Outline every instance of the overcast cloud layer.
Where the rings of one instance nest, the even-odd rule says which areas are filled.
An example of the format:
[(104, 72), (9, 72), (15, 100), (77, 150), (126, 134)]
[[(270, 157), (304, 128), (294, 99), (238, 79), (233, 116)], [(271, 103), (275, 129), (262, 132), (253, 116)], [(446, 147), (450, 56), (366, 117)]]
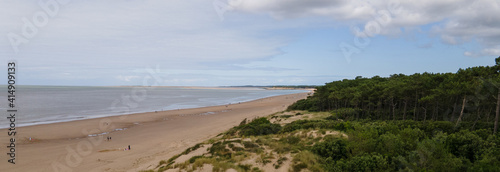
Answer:
[[(44, 11), (39, 2), (57, 2), (48, 0), (14, 1), (0, 1), (0, 36), (0, 55), (4, 60), (15, 59), (20, 63), (21, 83), (48, 85), (140, 85), (147, 74), (146, 68), (159, 68), (159, 74), (163, 79), (163, 85), (240, 85), (251, 84), (260, 85), (283, 84), (320, 84), (334, 80), (373, 73), (383, 75), (405, 71), (360, 71), (354, 68), (366, 68), (363, 63), (354, 63), (347, 69), (345, 59), (337, 47), (339, 42), (351, 41), (340, 37), (344, 28), (350, 30), (351, 37), (360, 36), (366, 25), (385, 12), (390, 12), (390, 21), (385, 24), (377, 35), (373, 35), (374, 42), (383, 38), (397, 39), (416, 34), (424, 40), (422, 45), (412, 46), (416, 49), (435, 47), (439, 44), (459, 48), (463, 57), (490, 58), (500, 56), (500, 6), (497, 0), (480, 0), (476, 1), (460, 0), (383, 1), (341, 0), (217, 0), (165, 1), (156, 0), (146, 1), (105, 1), (91, 0), (81, 1), (73, 0), (59, 6), (58, 12), (25, 43), (20, 44), (18, 52), (14, 51), (9, 34), (21, 35), (27, 21), (33, 22), (33, 16)], [(331, 29), (333, 43), (303, 48), (290, 48), (301, 44), (309, 45), (308, 38), (318, 30)], [(424, 68), (430, 72), (443, 72), (436, 68)], [(453, 68), (461, 67), (468, 62), (465, 60)], [(387, 57), (375, 57), (382, 62)], [(372, 46), (391, 44), (390, 41)], [(314, 37), (313, 44), (322, 39)], [(409, 40), (408, 45), (414, 44)]]

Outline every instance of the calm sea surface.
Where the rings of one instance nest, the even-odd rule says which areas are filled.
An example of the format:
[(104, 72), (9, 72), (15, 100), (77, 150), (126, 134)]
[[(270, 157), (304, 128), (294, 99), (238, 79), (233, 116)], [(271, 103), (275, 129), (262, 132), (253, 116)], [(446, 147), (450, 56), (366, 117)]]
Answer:
[[(202, 107), (228, 104), (248, 101), (272, 96), (305, 92), (304, 90), (267, 90), (255, 88), (205, 89), (201, 89), (162, 87), (78, 87), (56, 86), (16, 86), (16, 108), (18, 112), (16, 116), (16, 126), (23, 126), (67, 121), (134, 113), (178, 109)], [(1, 90), (0, 95), (2, 97), (0, 110), (5, 117), (0, 118), (0, 128), (8, 128), (9, 123), (6, 118), (7, 114), (7, 90), (5, 85)]]

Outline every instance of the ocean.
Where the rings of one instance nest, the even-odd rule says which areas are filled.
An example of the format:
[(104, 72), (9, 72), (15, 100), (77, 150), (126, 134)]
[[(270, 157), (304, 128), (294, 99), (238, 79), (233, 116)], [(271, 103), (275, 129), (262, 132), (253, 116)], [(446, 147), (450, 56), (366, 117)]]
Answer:
[[(203, 107), (230, 104), (249, 101), (273, 96), (305, 92), (305, 90), (269, 90), (257, 88), (216, 88), (162, 87), (87, 87), (65, 86), (16, 86), (16, 108), (18, 111), (16, 115), (16, 127), (77, 120), (119, 115), (146, 112)], [(4, 119), (0, 121), (0, 128), (8, 128), (7, 111), (8, 107), (7, 92), (6, 85), (0, 95), (5, 100), (0, 100), (0, 109), (5, 115)]]

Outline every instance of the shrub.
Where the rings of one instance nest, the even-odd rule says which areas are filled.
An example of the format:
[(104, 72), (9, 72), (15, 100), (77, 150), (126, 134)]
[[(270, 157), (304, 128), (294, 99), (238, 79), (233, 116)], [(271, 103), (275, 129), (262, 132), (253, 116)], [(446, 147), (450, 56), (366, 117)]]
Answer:
[(307, 98), (309, 99), (305, 99), (299, 100), (293, 104), (289, 106), (287, 110), (304, 110), (313, 111), (317, 111), (319, 110), (317, 106), (316, 105), (318, 100), (315, 98)]
[(203, 144), (200, 143), (196, 144), (196, 145), (185, 150), (182, 154), (186, 155), (193, 151), (194, 151), (201, 147), (201, 145)]
[(377, 153), (373, 153), (371, 154), (365, 154), (360, 156), (356, 156), (346, 160), (344, 159), (339, 160), (335, 165), (336, 166), (329, 166), (328, 169), (329, 171), (333, 171), (334, 169), (342, 171), (391, 171), (391, 169), (393, 169), (391, 164), (388, 160), (388, 158), (381, 155)]
[(280, 141), (285, 143), (292, 144), (296, 144), (300, 142), (302, 140), (297, 136), (293, 136), (291, 135), (280, 139)]
[(248, 141), (244, 141), (243, 143), (244, 147), (248, 149), (253, 148), (259, 148), (259, 145), (256, 144), (252, 142)]
[(239, 134), (243, 136), (252, 136), (265, 135), (278, 133), (281, 129), (281, 126), (278, 124), (273, 124), (265, 118), (258, 118), (247, 124), (238, 127), (237, 130), (239, 130)]
[(391, 133), (385, 133), (387, 134), (380, 135), (380, 136), (377, 140), (376, 151), (381, 154), (387, 156), (396, 157), (399, 155), (404, 154), (405, 151), (403, 147), (403, 143), (400, 138), (395, 135)]
[(338, 115), (331, 115), (327, 117), (326, 116), (325, 120), (337, 120), (340, 119), (336, 116)]
[(421, 130), (417, 128), (411, 129), (413, 128), (406, 128), (399, 132), (399, 137), (403, 143), (402, 147), (403, 147), (404, 150), (415, 150), (417, 146), (418, 141), (423, 140), (425, 137), (425, 133)]
[(249, 171), (251, 169), (252, 165), (246, 164), (238, 164), (237, 166), (245, 171)]
[(239, 126), (244, 125), (247, 123), (247, 118), (244, 119), (244, 120), (240, 122)]
[(455, 133), (448, 136), (446, 140), (446, 143), (452, 154), (459, 157), (463, 157), (467, 159), (471, 162), (473, 163), (480, 158), (484, 151), (482, 147), (486, 146), (482, 138), (472, 132), (466, 130), (462, 130), (459, 132)]
[(204, 156), (194, 156), (190, 158), (189, 161), (191, 163), (193, 163), (197, 160), (195, 159), (201, 158)]
[(337, 139), (331, 139), (315, 144), (311, 149), (312, 152), (315, 153), (320, 156), (325, 158), (329, 158), (336, 161), (347, 157), (347, 148), (346, 150), (347, 145), (345, 140), (336, 138)]
[(218, 142), (216, 143), (215, 143), (208, 149), (209, 153), (213, 155), (217, 155), (223, 157), (230, 157), (231, 153), (230, 150), (226, 149), (226, 145), (222, 142)]
[(353, 119), (360, 114), (361, 110), (362, 109), (356, 108), (341, 108), (332, 111), (332, 114), (335, 114), (335, 116), (340, 118), (343, 119)]

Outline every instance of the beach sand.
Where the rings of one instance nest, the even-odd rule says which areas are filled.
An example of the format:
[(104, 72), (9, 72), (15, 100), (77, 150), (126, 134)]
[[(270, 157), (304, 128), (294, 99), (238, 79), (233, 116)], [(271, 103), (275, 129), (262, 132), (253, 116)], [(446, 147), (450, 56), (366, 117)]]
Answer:
[[(300, 93), (266, 98), (248, 102), (237, 104), (190, 109), (174, 110), (126, 115), (66, 122), (31, 126), (16, 128), (16, 164), (7, 163), (7, 148), (10, 138), (7, 134), (7, 129), (0, 129), (0, 161), (0, 171), (107, 171), (111, 172), (118, 171), (137, 171), (155, 168), (160, 160), (165, 160), (200, 142), (204, 141), (237, 125), (245, 118), (251, 119), (257, 117), (267, 116), (273, 113), (285, 110), (287, 106), (300, 99), (306, 98), (308, 93)], [(88, 136), (101, 133), (108, 133), (100, 136)], [(123, 150), (129, 146), (131, 146), (131, 150)], [(107, 137), (111, 137), (111, 141), (107, 141)]]

